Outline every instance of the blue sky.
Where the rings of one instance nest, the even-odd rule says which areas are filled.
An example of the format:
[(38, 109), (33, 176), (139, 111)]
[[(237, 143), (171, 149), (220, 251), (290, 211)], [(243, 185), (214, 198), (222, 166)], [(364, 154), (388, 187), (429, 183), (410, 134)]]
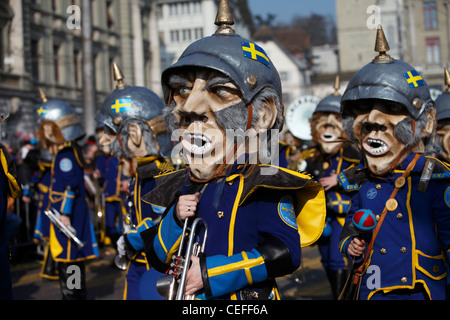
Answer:
[(276, 15), (275, 23), (282, 21), (289, 23), (294, 15), (304, 16), (308, 16), (312, 13), (315, 13), (327, 16), (330, 15), (335, 19), (335, 0), (247, 0), (250, 9), (253, 15), (260, 15), (266, 19), (268, 12)]

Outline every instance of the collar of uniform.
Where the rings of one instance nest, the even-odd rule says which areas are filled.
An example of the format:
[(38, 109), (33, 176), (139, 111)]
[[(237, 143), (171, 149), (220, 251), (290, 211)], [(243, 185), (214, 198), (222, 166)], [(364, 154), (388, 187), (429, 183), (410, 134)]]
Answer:
[(139, 167), (155, 161), (156, 160), (160, 158), (158, 155), (153, 155), (151, 156), (141, 157), (137, 157), (137, 166)]

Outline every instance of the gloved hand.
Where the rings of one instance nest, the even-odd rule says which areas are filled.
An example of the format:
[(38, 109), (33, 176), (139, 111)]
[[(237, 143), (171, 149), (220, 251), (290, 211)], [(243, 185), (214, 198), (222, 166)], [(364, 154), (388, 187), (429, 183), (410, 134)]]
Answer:
[(122, 234), (116, 243), (117, 245), (118, 254), (121, 256), (126, 256), (126, 245), (124, 237)]

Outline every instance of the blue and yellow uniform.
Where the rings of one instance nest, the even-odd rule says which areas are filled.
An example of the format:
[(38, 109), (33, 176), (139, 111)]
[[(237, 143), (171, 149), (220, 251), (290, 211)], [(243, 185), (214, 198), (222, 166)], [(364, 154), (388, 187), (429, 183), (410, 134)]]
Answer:
[[(49, 203), (49, 207), (56, 209), (57, 211), (70, 217), (72, 226), (77, 231), (77, 236), (85, 245), (80, 251), (75, 244), (52, 224), (50, 227), (50, 241), (51, 253), (56, 261), (61, 262), (84, 261), (84, 260), (93, 259), (99, 255), (99, 251), (96, 240), (92, 223), (90, 219), (88, 206), (85, 199), (85, 190), (83, 170), (83, 165), (80, 151), (75, 143), (71, 142), (67, 142), (60, 146), (52, 164), (52, 183), (50, 188)], [(68, 191), (69, 186), (73, 194)]]
[[(158, 156), (149, 156), (142, 158), (137, 158), (137, 170), (130, 186), (130, 197), (128, 201), (132, 201), (132, 223), (135, 227), (125, 235), (125, 240), (126, 246), (132, 253), (132, 259), (129, 263), (127, 270), (124, 294), (124, 300), (138, 300), (157, 299), (157, 295), (153, 296), (149, 290), (145, 287), (151, 282), (163, 275), (154, 271), (148, 263), (143, 248), (143, 244), (139, 232), (155, 225), (159, 220), (165, 208), (152, 205), (144, 200), (143, 196), (153, 190), (155, 186), (154, 177), (167, 170), (171, 170), (171, 166), (168, 161)], [(145, 278), (145, 284), (142, 278), (144, 274), (148, 275)], [(155, 288), (154, 293), (157, 294)]]
[[(334, 298), (338, 297), (340, 289), (344, 283), (347, 265), (339, 250), (340, 235), (345, 221), (345, 217), (351, 206), (351, 197), (341, 190), (338, 185), (325, 192), (327, 200), (327, 215), (326, 224), (322, 236), (317, 243), (321, 257), (321, 261), (331, 285)], [(306, 164), (304, 171), (312, 175), (316, 180), (334, 174), (338, 175), (343, 171), (352, 165), (360, 162), (360, 154), (351, 146), (345, 145), (332, 155), (324, 155), (319, 148), (311, 148), (302, 152), (302, 156)]]
[(13, 297), (12, 292), (12, 285), (10, 273), (9, 256), (8, 242), (6, 228), (7, 210), (8, 196), (15, 198), (19, 197), (21, 193), (21, 189), (17, 181), (16, 167), (11, 157), (4, 146), (0, 144), (0, 163), (1, 167), (0, 174), (0, 195), (1, 199), (0, 203), (2, 204), (0, 210), (0, 300), (12, 300)]
[[(200, 258), (204, 289), (196, 298), (217, 299), (280, 299), (274, 278), (294, 272), (301, 264), (301, 247), (312, 243), (317, 240), (322, 231), (325, 218), (325, 201), (323, 188), (308, 176), (284, 168), (261, 165), (246, 176), (242, 169), (234, 168), (227, 177), (207, 184), (197, 207), (197, 216), (204, 219), (208, 227), (208, 234), (205, 244), (205, 252)], [(163, 203), (169, 207), (160, 223), (153, 228), (141, 232), (148, 259), (155, 268), (164, 273), (168, 269), (173, 254), (177, 252), (182, 231), (182, 224), (176, 217), (175, 206), (172, 201), (175, 194), (193, 193), (203, 188), (206, 184), (197, 184), (189, 179), (189, 170), (185, 169), (156, 178), (157, 188), (145, 197), (150, 203)], [(262, 175), (261, 170), (265, 167), (271, 167), (278, 172), (274, 175)]]
[(122, 201), (122, 197), (120, 189), (122, 178), (122, 170), (118, 160), (115, 156), (99, 155), (96, 160), (96, 167), (100, 170), (103, 184), (102, 192), (105, 198), (105, 214), (106, 236), (109, 236), (114, 245), (122, 231), (122, 214), (126, 211)]
[[(39, 162), (39, 171), (34, 175), (32, 180), (38, 191), (37, 221), (34, 233), (34, 241), (49, 241), (51, 220), (42, 212), (48, 207), (49, 199), (49, 191), (51, 183), (51, 168), (52, 164), (48, 162)], [(55, 269), (55, 264), (50, 252), (50, 244), (47, 242), (44, 255), (42, 268), (40, 275), (44, 278), (54, 280), (59, 279)]]
[[(339, 177), (342, 186), (352, 193), (352, 206), (348, 215), (341, 238), (340, 249), (343, 255), (347, 255), (347, 249), (351, 240), (358, 234), (351, 221), (354, 213), (360, 209), (371, 209), (375, 215), (380, 215), (386, 206), (388, 210), (384, 220), (381, 225), (365, 268), (361, 284), (360, 299), (445, 299), (447, 271), (445, 259), (450, 257), (450, 168), (448, 164), (422, 154), (405, 180), (399, 179), (416, 155), (412, 154), (405, 159), (400, 168), (381, 178), (374, 177), (369, 174), (363, 162), (343, 172)], [(400, 188), (393, 201), (387, 202), (396, 185)], [(363, 234), (367, 245), (370, 241), (372, 233)]]

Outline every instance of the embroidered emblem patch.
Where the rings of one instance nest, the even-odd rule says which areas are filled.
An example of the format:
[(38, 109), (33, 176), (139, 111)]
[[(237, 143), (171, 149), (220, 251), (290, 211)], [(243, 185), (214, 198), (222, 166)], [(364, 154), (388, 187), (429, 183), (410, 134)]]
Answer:
[(367, 198), (372, 200), (373, 199), (377, 196), (377, 190), (374, 188), (372, 188), (368, 190), (367, 194)]
[(60, 170), (64, 172), (68, 172), (72, 170), (73, 166), (72, 162), (69, 158), (65, 158), (61, 160), (59, 164)]
[(298, 228), (296, 219), (294, 206), (293, 204), (293, 200), (291, 196), (287, 196), (283, 198), (279, 201), (278, 208), (278, 212), (281, 218), (286, 224), (295, 229), (297, 229)]
[(448, 187), (445, 192), (444, 197), (445, 202), (448, 207), (450, 208), (450, 187)]

